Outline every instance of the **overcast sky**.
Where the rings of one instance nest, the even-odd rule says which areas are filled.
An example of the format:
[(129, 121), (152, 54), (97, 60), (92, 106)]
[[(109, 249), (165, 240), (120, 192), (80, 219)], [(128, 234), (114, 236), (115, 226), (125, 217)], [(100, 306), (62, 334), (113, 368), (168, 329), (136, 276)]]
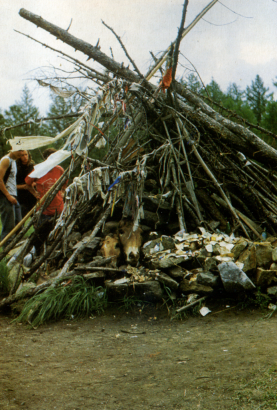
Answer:
[[(67, 53), (85, 62), (87, 57), (65, 45), (43, 30), (18, 15), (20, 8), (24, 8), (65, 29), (73, 18), (69, 33), (94, 45), (100, 37), (101, 50), (109, 55), (112, 46), (115, 59), (120, 62), (126, 59), (114, 36), (101, 24), (102, 19), (119, 34), (129, 52), (143, 73), (147, 72), (151, 59), (149, 51), (157, 53), (166, 49), (170, 43), (175, 40), (180, 22), (183, 4), (182, 0), (0, 0), (1, 11), (0, 18), (0, 54), (1, 58), (0, 75), (0, 92), (1, 98), (0, 107), (2, 111), (20, 99), (23, 86), (26, 82), (42, 114), (46, 113), (49, 103), (48, 90), (40, 87), (32, 80), (38, 73), (49, 72), (49, 67), (53, 66), (68, 69), (67, 65), (56, 53), (13, 31), (18, 30)], [(277, 74), (277, 2), (270, 0), (223, 0), (215, 5), (184, 39), (180, 48), (181, 54), (178, 76), (187, 75), (192, 68), (185, 58), (186, 57), (195, 65), (205, 83), (209, 83), (212, 77), (218, 82), (225, 92), (230, 82), (235, 82), (244, 89), (259, 74), (267, 86), (274, 90), (272, 83)], [(189, 0), (186, 27), (209, 2), (208, 0)], [(93, 66), (90, 60), (87, 64)]]

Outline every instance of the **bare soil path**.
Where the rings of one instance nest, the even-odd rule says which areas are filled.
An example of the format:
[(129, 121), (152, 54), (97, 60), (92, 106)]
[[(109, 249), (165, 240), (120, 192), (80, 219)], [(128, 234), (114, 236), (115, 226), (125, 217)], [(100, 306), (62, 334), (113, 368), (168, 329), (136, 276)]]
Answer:
[(57, 410), (117, 410), (164, 409), (168, 410), (199, 409), (275, 409), (277, 405), (276, 393), (277, 389), (277, 316), (264, 321), (260, 311), (239, 311), (235, 309), (202, 317), (192, 317), (184, 321), (171, 321), (158, 311), (149, 309), (141, 315), (137, 312), (130, 314), (114, 312), (81, 321), (64, 321), (47, 325), (31, 331), (24, 326), (12, 324), (10, 317), (0, 316), (0, 409)]

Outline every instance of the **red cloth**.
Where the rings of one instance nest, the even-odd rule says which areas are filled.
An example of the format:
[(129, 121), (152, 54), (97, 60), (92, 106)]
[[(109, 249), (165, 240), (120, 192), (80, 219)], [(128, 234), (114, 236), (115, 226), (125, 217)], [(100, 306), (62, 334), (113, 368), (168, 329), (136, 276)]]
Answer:
[[(64, 172), (64, 170), (60, 165), (56, 166), (45, 175), (38, 179), (27, 176), (25, 179), (26, 184), (30, 185), (34, 182), (36, 182), (36, 189), (39, 193), (41, 198), (44, 196), (60, 177)], [(62, 212), (64, 205), (63, 199), (60, 191), (59, 191), (47, 208), (43, 212), (44, 215), (54, 215), (57, 210), (57, 214), (59, 214)]]
[(165, 93), (165, 90), (169, 88), (171, 84), (172, 80), (172, 67), (171, 67), (167, 69), (165, 74), (160, 83), (160, 85), (164, 93)]

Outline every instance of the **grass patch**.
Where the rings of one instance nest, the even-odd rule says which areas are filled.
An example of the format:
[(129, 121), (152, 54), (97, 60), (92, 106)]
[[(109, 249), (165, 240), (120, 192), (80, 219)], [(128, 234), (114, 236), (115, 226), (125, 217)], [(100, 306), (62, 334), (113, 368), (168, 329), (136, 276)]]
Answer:
[(270, 368), (263, 372), (259, 372), (259, 376), (247, 380), (242, 380), (242, 385), (233, 398), (235, 403), (233, 410), (240, 410), (257, 409), (268, 410), (277, 409), (277, 366), (273, 364)]
[(252, 294), (247, 296), (245, 300), (239, 303), (238, 304), (238, 308), (242, 309), (252, 307), (261, 308), (259, 309), (265, 310), (267, 309), (269, 304), (271, 301), (271, 299), (269, 295), (262, 293), (260, 288), (258, 288), (257, 291)]
[(50, 320), (57, 320), (62, 318), (73, 319), (84, 317), (88, 317), (92, 312), (100, 313), (106, 308), (107, 304), (106, 291), (101, 287), (95, 288), (86, 280), (81, 276), (77, 276), (68, 284), (63, 283), (55, 288), (49, 288), (41, 293), (37, 294), (27, 301), (20, 315), (14, 320), (17, 322), (28, 322), (32, 327), (36, 327)]
[(6, 262), (4, 259), (0, 261), (0, 293), (5, 294), (9, 293), (8, 292), (8, 280), (9, 270), (6, 264)]

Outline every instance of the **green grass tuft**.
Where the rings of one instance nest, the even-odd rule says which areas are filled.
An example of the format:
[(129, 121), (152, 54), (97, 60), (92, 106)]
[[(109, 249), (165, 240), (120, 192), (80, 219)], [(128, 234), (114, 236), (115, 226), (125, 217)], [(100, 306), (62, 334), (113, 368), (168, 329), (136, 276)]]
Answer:
[(8, 280), (9, 270), (7, 266), (6, 261), (3, 259), (4, 260), (0, 261), (0, 293), (5, 294), (9, 293), (8, 292)]
[(93, 312), (101, 313), (107, 305), (106, 293), (102, 287), (95, 288), (86, 280), (81, 276), (76, 276), (69, 285), (63, 286), (62, 284), (55, 288), (49, 288), (41, 293), (37, 294), (27, 301), (21, 313), (15, 321), (18, 322), (28, 322), (32, 327), (36, 327), (50, 320), (57, 320), (62, 318), (73, 319), (83, 317), (87, 317)]
[(268, 305), (271, 301), (271, 299), (269, 295), (262, 293), (261, 289), (259, 288), (258, 287), (257, 291), (246, 297), (244, 301), (238, 303), (238, 308), (243, 309), (251, 307), (251, 308), (254, 307), (258, 308), (262, 310), (266, 310), (268, 306)]

